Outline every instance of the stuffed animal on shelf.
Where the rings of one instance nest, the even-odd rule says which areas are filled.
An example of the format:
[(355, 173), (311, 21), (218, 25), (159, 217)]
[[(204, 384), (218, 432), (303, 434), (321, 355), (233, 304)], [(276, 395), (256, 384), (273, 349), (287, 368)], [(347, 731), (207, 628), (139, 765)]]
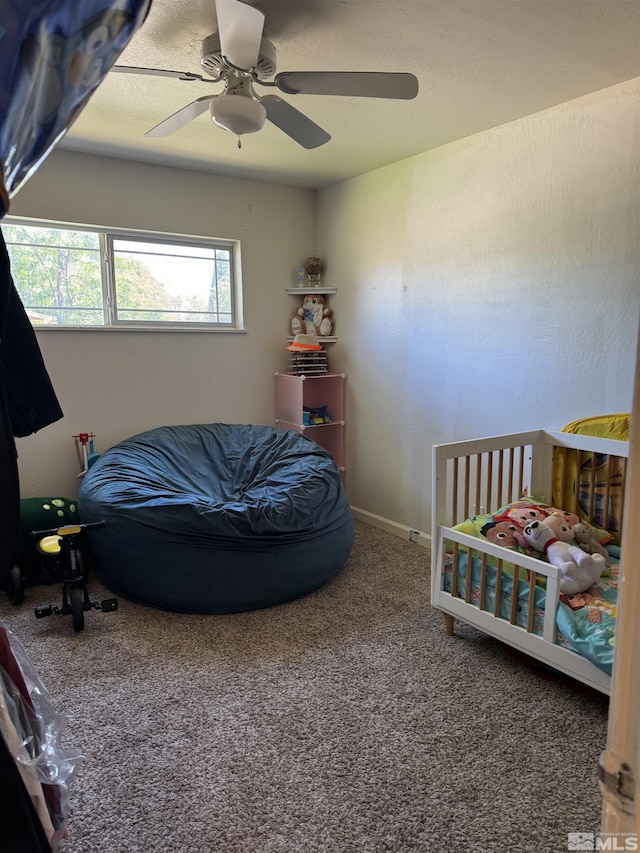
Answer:
[(573, 525), (572, 530), (576, 542), (580, 548), (589, 554), (598, 554), (602, 555), (607, 566), (611, 566), (611, 559), (609, 553), (606, 549), (600, 542), (596, 530), (589, 524), (583, 522), (579, 522)]
[(605, 562), (603, 557), (599, 554), (590, 555), (577, 546), (558, 539), (551, 527), (541, 521), (534, 521), (524, 528), (523, 535), (528, 544), (540, 552), (545, 554), (549, 562), (561, 570), (560, 592), (567, 595), (585, 591), (595, 583), (605, 569)]
[(324, 297), (320, 294), (306, 294), (301, 305), (291, 321), (291, 331), (293, 335), (304, 334), (320, 336), (330, 336), (333, 328), (332, 310), (326, 305)]

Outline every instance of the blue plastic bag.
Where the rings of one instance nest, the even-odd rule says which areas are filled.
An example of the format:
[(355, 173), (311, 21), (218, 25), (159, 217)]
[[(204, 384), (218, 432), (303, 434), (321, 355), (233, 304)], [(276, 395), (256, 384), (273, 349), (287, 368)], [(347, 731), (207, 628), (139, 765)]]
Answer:
[(10, 200), (68, 129), (145, 18), (152, 0), (6, 0), (2, 0), (0, 7), (0, 219), (8, 212)]

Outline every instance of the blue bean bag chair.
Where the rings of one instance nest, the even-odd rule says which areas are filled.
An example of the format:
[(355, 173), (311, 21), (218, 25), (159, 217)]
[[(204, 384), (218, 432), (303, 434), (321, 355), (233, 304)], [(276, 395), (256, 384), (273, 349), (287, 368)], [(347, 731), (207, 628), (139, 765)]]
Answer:
[(106, 528), (89, 534), (101, 581), (116, 594), (147, 605), (178, 612), (221, 614), (261, 608), (295, 598), (320, 586), (336, 574), (347, 560), (354, 538), (353, 519), (336, 464), (327, 450), (297, 432), (256, 425), (200, 424), (157, 428), (126, 439), (100, 456), (83, 479), (79, 495), (79, 509), (82, 522), (105, 520)]

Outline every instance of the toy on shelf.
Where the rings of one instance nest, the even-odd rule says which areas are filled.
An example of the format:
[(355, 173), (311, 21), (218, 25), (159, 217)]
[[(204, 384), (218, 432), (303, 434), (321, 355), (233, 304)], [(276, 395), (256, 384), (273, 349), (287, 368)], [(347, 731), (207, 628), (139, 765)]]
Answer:
[(326, 337), (331, 335), (333, 328), (333, 312), (326, 304), (324, 297), (320, 294), (308, 294), (304, 296), (302, 304), (291, 321), (291, 331), (294, 336), (301, 334), (313, 335)]
[(286, 349), (291, 353), (290, 360), (289, 373), (296, 375), (317, 375), (328, 372), (327, 354), (319, 343), (317, 336), (313, 335), (298, 334)]
[(303, 424), (306, 426), (316, 426), (334, 422), (332, 417), (327, 410), (327, 405), (314, 408), (303, 406)]
[(307, 273), (309, 284), (311, 286), (319, 287), (321, 277), (324, 267), (322, 259), (316, 256), (307, 258), (307, 259), (304, 267)]
[(323, 351), (317, 352), (294, 352), (290, 357), (290, 364), (287, 373), (298, 376), (316, 376), (328, 373), (327, 353)]

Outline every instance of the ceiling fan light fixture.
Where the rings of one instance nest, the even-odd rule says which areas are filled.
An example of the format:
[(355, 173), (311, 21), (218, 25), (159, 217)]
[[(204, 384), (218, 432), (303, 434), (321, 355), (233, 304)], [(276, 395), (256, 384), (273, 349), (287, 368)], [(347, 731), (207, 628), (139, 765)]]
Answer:
[(210, 103), (210, 112), (212, 123), (238, 136), (259, 131), (263, 127), (266, 116), (266, 111), (263, 104), (249, 96), (237, 94), (223, 94), (213, 99)]

